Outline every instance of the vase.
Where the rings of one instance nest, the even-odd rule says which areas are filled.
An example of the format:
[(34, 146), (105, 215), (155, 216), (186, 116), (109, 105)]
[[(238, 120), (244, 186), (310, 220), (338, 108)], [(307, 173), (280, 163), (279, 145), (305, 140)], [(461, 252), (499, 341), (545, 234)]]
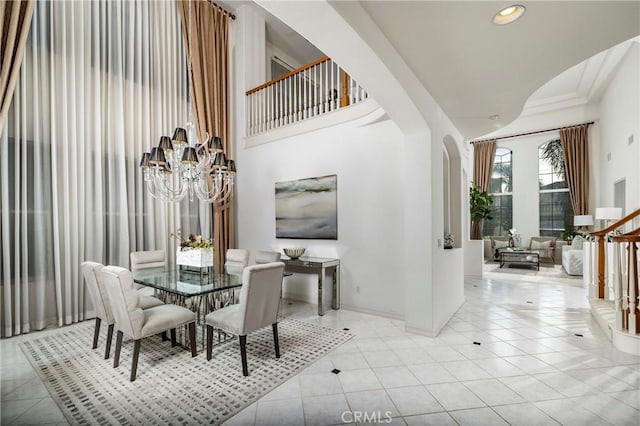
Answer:
[(452, 249), (454, 245), (454, 237), (452, 233), (447, 233), (444, 233), (444, 249)]

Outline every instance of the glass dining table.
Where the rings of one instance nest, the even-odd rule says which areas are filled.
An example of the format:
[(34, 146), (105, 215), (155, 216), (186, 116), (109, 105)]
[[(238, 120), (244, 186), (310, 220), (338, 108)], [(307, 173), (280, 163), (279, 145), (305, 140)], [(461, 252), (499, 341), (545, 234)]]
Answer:
[[(204, 345), (205, 316), (210, 312), (235, 303), (235, 294), (242, 286), (243, 267), (207, 268), (206, 272), (181, 269), (167, 269), (163, 267), (153, 268), (140, 269), (132, 272), (134, 282), (154, 289), (155, 296), (165, 303), (170, 303), (185, 307), (196, 313), (197, 324), (202, 326), (202, 344)], [(292, 275), (287, 272), (283, 276)]]
[(166, 303), (172, 303), (189, 308), (197, 314), (198, 323), (203, 324), (207, 313), (233, 303), (234, 290), (242, 286), (242, 269), (226, 269), (209, 268), (207, 273), (202, 274), (194, 271), (177, 269), (166, 269), (161, 267), (155, 268), (140, 269), (133, 272), (133, 278), (135, 283), (154, 288), (156, 296)]

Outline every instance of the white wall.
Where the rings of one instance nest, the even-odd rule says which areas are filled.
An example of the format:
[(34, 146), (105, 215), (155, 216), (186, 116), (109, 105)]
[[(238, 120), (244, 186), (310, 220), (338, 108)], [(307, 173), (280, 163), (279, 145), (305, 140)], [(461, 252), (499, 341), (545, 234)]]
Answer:
[[(302, 246), (307, 248), (307, 255), (340, 258), (342, 269), (341, 282), (343, 307), (376, 312), (397, 317), (404, 317), (404, 289), (401, 266), (403, 261), (403, 217), (401, 209), (403, 184), (400, 159), (403, 137), (396, 125), (390, 119), (362, 127), (349, 123), (238, 151), (237, 159), (242, 168), (237, 181), (238, 223), (238, 246), (254, 251), (261, 249), (273, 249), (281, 251), (283, 247)], [(274, 183), (278, 182), (332, 174), (337, 174), (338, 200), (338, 240), (292, 240), (275, 238), (275, 204)], [(285, 280), (285, 295), (315, 303), (317, 295), (314, 276), (297, 275)]]
[[(626, 214), (640, 208), (640, 52), (639, 42), (634, 42), (616, 71), (602, 97), (598, 108), (601, 120), (600, 124), (601, 138), (602, 142), (599, 148), (600, 188), (597, 207), (604, 206), (613, 206), (613, 184), (621, 179), (626, 179)], [(628, 143), (629, 137), (633, 137), (633, 143)]]
[[(370, 277), (386, 274), (389, 266), (394, 269), (391, 283), (385, 276), (376, 278), (375, 294), (356, 297), (343, 293), (347, 305), (353, 301), (355, 307), (378, 310), (391, 314), (403, 312), (407, 330), (427, 334), (436, 334), (449, 316), (463, 303), (463, 281), (461, 275), (446, 275), (446, 264), (440, 260), (443, 250), (436, 245), (444, 233), (442, 209), (442, 142), (447, 135), (461, 148), (462, 137), (377, 27), (369, 20), (357, 19), (367, 15), (356, 2), (329, 3), (325, 2), (259, 2), (261, 6), (302, 35), (342, 66), (361, 84), (385, 111), (397, 126), (395, 138), (384, 140), (384, 149), (390, 145), (401, 156), (393, 161), (377, 160), (372, 163), (385, 178), (380, 183), (396, 182), (390, 204), (387, 198), (381, 203), (393, 209), (396, 229), (392, 239), (383, 232), (380, 236), (384, 244), (398, 242), (383, 248), (391, 259), (379, 264), (369, 263), (368, 268), (377, 268), (373, 274), (363, 266), (364, 259), (351, 258), (348, 263), (355, 265), (351, 277), (345, 277), (353, 283), (364, 282)], [(330, 168), (325, 159), (326, 152), (312, 147), (318, 134), (326, 134), (326, 130), (274, 142), (271, 148), (267, 145), (247, 149), (266, 153), (272, 149), (275, 157), (293, 155), (304, 164), (296, 176), (297, 164), (287, 163), (279, 173), (293, 178), (310, 176), (309, 170)], [(371, 144), (378, 146), (383, 142), (377, 137), (386, 133), (375, 124), (375, 132), (366, 133), (367, 141), (360, 140), (361, 133), (352, 133), (348, 123), (328, 135), (337, 137), (343, 132), (352, 136), (352, 142), (334, 146), (350, 162), (339, 168), (342, 158), (334, 157), (332, 167), (338, 169), (338, 192), (342, 192), (340, 174), (351, 172), (366, 179), (379, 177), (361, 157), (370, 158)], [(377, 250), (380, 245), (375, 237), (386, 224), (390, 212), (381, 212), (360, 220), (358, 234), (354, 233), (348, 243), (351, 252), (373, 243)], [(246, 187), (241, 184), (238, 191), (239, 217), (238, 229), (242, 229), (250, 218), (244, 215), (242, 196)], [(366, 201), (381, 202), (379, 198), (388, 197), (383, 193), (362, 193)], [(404, 298), (404, 307), (392, 298), (396, 293)], [(334, 148), (331, 139), (325, 139), (321, 146)], [(237, 117), (243, 117), (243, 104), (236, 108)], [(266, 178), (276, 176), (268, 164)], [(240, 242), (246, 241), (244, 231), (240, 230)], [(263, 175), (262, 167), (251, 171)], [(292, 140), (305, 142), (296, 144)]]

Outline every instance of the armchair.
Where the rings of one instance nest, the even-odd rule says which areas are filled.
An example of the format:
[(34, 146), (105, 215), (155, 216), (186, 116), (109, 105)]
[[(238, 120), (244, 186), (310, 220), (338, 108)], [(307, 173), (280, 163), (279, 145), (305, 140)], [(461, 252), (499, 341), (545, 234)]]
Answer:
[(556, 237), (531, 237), (529, 249), (534, 251), (538, 251), (540, 259), (546, 259), (553, 263), (554, 263), (556, 242)]
[(510, 245), (510, 238), (502, 236), (490, 236), (491, 244), (491, 253), (492, 251), (494, 261), (500, 260), (500, 249), (508, 248)]

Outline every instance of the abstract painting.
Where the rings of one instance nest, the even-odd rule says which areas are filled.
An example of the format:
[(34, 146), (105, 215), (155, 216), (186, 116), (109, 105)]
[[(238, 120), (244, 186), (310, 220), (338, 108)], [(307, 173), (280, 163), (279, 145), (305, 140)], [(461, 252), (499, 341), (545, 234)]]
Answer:
[(337, 175), (325, 176), (275, 183), (276, 208), (276, 238), (319, 239), (337, 239)]

